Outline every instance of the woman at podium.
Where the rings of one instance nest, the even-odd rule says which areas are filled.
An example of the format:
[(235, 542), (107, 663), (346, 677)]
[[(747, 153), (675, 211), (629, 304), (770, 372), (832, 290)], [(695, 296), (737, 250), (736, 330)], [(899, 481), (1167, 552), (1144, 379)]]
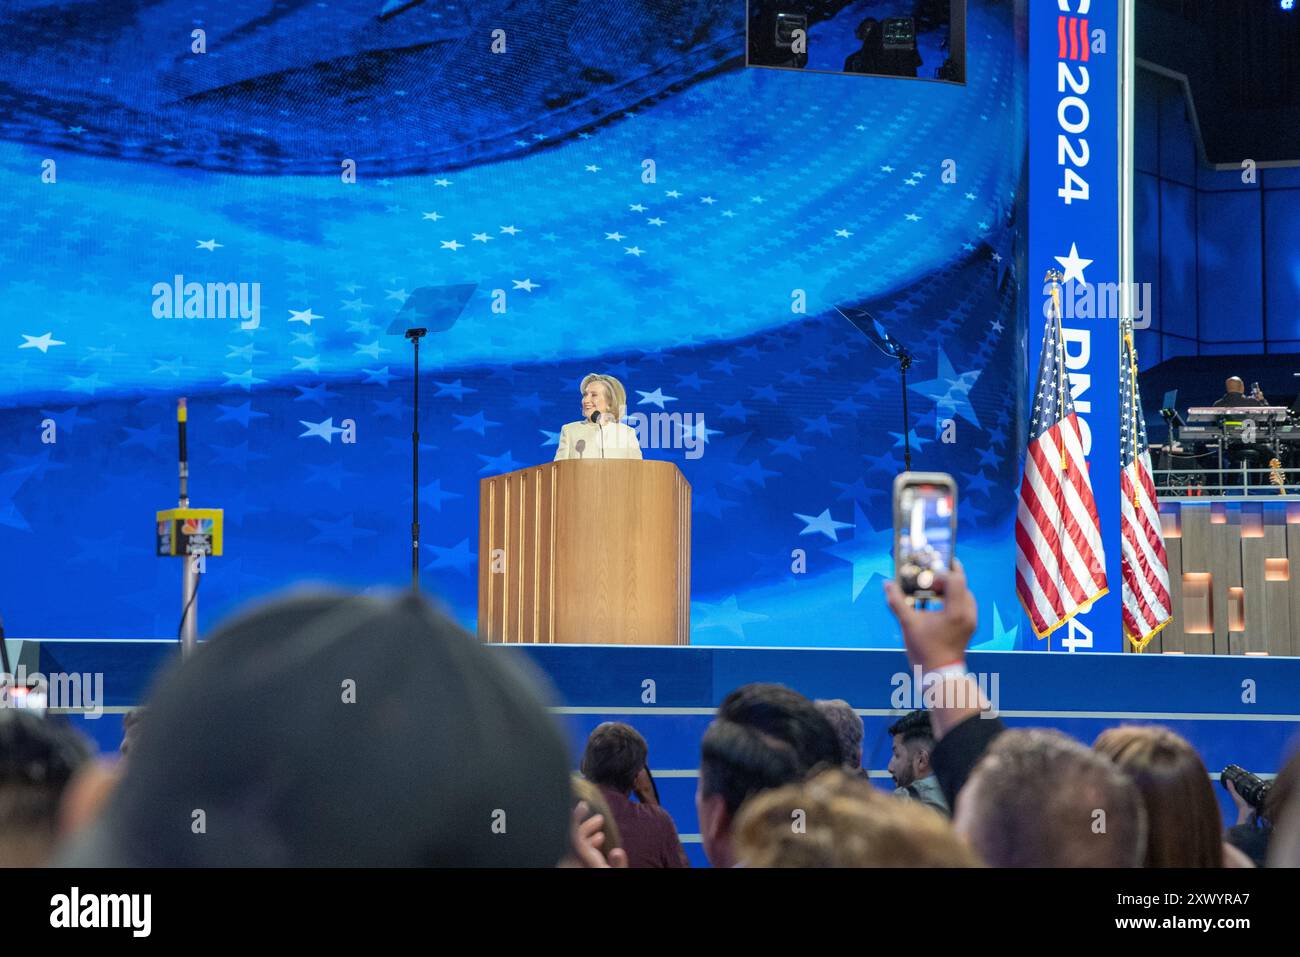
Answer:
[(555, 460), (612, 458), (641, 459), (642, 455), (636, 431), (621, 421), (626, 412), (626, 392), (617, 379), (611, 376), (592, 373), (584, 377), (580, 385), (582, 419), (564, 425), (560, 434)]

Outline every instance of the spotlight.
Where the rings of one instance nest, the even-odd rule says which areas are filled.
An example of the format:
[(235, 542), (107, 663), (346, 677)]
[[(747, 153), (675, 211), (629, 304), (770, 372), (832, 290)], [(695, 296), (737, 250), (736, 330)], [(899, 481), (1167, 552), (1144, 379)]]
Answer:
[(1295, 0), (1280, 0), (1281, 9), (1285, 11), (1292, 11), (1295, 7)]

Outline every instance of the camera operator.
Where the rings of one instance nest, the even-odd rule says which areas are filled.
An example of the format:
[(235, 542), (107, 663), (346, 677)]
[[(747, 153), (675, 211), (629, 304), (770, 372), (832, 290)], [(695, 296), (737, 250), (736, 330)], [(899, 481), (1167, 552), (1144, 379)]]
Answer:
[(1237, 822), (1226, 830), (1225, 841), (1244, 853), (1258, 866), (1265, 866), (1271, 838), (1289, 798), (1297, 792), (1300, 781), (1300, 750), (1286, 764), (1271, 784), (1235, 765), (1229, 765), (1221, 774), (1221, 782), (1231, 796), (1238, 811)]

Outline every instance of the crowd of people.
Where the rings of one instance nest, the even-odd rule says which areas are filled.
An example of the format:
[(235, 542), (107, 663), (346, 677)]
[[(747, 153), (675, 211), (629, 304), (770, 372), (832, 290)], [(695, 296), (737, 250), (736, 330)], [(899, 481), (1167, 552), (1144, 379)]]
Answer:
[[(416, 594), (387, 597), (316, 594), (281, 599), (233, 619), (213, 633), (197, 654), (163, 674), (144, 708), (127, 716), (120, 757), (108, 761), (67, 721), (19, 710), (0, 711), (0, 866), (240, 866), (355, 865), (673, 868), (690, 866), (676, 824), (660, 802), (646, 739), (628, 723), (606, 722), (593, 729), (580, 756), (573, 756), (547, 705), (546, 679), (516, 659), (490, 651)], [(846, 701), (811, 699), (781, 684), (747, 684), (726, 695), (700, 741), (696, 810), (702, 849), (713, 867), (1199, 867), (1300, 866), (1300, 756), (1290, 757), (1259, 808), (1231, 790), (1241, 814), (1225, 832), (1205, 763), (1185, 739), (1163, 726), (1125, 725), (1105, 730), (1090, 747), (1056, 730), (1009, 728), (990, 712), (964, 662), (978, 616), (959, 566), (941, 584), (942, 608), (917, 611), (890, 582), (886, 600), (901, 624), (908, 661), (941, 689), (932, 708), (903, 715), (890, 726), (892, 794), (872, 783), (862, 764), (863, 720)]]

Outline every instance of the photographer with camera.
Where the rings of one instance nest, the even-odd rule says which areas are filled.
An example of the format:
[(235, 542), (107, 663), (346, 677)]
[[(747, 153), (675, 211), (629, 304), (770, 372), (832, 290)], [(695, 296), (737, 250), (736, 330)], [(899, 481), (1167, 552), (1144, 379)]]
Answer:
[(1220, 782), (1231, 796), (1238, 812), (1236, 823), (1225, 831), (1225, 842), (1241, 851), (1259, 867), (1265, 866), (1273, 833), (1290, 797), (1298, 792), (1297, 785), (1300, 781), (1300, 752), (1296, 752), (1271, 783), (1237, 765), (1227, 765), (1221, 774)]

